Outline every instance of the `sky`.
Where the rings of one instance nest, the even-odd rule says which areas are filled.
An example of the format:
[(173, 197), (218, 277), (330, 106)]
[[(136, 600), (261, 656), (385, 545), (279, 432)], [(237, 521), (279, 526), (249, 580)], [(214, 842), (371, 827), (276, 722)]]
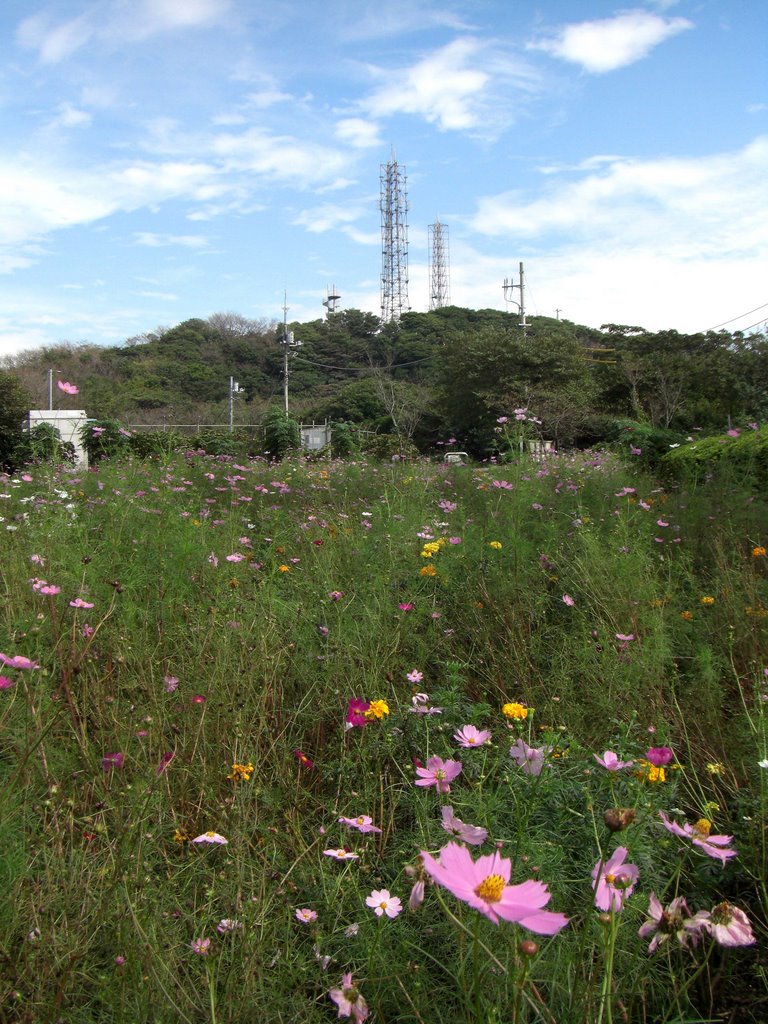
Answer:
[(768, 319), (768, 4), (763, 0), (648, 0), (624, 6), (605, 0), (199, 0), (3, 0), (0, 20), (0, 357), (62, 341), (114, 345), (160, 326), (228, 310), (252, 318), (299, 320), (319, 319), (329, 288), (341, 295), (340, 307), (380, 312), (382, 259), (380, 193), (382, 166), (395, 158), (407, 188), (409, 305), (416, 312), (429, 309), (429, 225), (439, 221), (447, 229), (451, 304), (514, 311), (521, 289), (504, 293), (504, 279), (518, 285), (523, 262), (525, 312), (587, 324), (622, 323), (657, 330), (753, 329)]

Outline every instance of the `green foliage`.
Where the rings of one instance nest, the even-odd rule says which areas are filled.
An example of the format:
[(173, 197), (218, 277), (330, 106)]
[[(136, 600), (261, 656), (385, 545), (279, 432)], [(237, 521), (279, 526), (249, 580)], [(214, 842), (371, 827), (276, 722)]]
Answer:
[(413, 458), (418, 455), (418, 449), (410, 441), (392, 433), (382, 433), (367, 436), (362, 443), (363, 450), (370, 458), (388, 461)]
[(273, 459), (281, 460), (292, 452), (297, 451), (301, 445), (299, 424), (281, 410), (275, 409), (267, 416), (264, 422), (265, 440), (265, 450), (267, 455)]
[(358, 432), (354, 424), (345, 422), (334, 422), (331, 427), (331, 450), (334, 457), (347, 457), (359, 453), (361, 448), (360, 439)]
[(70, 442), (62, 442), (60, 431), (50, 423), (39, 423), (24, 434), (15, 449), (13, 455), (13, 460), (16, 465), (31, 462), (46, 462), (70, 464), (74, 464), (76, 460), (75, 446)]
[(89, 463), (94, 464), (104, 459), (124, 458), (130, 454), (131, 448), (130, 442), (131, 436), (130, 432), (117, 421), (104, 420), (85, 423), (80, 433), (81, 443), (88, 456)]
[(752, 481), (765, 485), (768, 481), (768, 426), (760, 429), (743, 429), (737, 437), (723, 435), (699, 438), (665, 454), (662, 461), (662, 468), (675, 473), (687, 472), (702, 475), (712, 473), (718, 465), (727, 467), (739, 474), (743, 481)]
[(23, 440), (22, 432), (32, 401), (28, 391), (14, 375), (0, 371), (0, 468), (12, 468), (15, 450)]
[(683, 435), (679, 432), (654, 427), (650, 424), (631, 420), (619, 419), (611, 422), (606, 433), (606, 440), (614, 444), (629, 461), (652, 471), (657, 470), (672, 447), (683, 442)]
[(129, 440), (131, 451), (139, 458), (149, 458), (166, 459), (172, 454), (189, 446), (189, 439), (176, 430), (135, 430)]
[(247, 457), (249, 450), (249, 435), (242, 431), (231, 431), (208, 428), (200, 431), (191, 442), (187, 440), (187, 447), (199, 448), (211, 455), (224, 455), (232, 457)]

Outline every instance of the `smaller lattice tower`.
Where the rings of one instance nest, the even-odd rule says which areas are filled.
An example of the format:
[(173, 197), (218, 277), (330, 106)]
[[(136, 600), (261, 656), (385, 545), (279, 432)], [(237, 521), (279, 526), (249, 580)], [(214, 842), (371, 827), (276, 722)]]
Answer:
[(437, 220), (428, 227), (429, 288), (429, 309), (433, 310), (441, 308), (450, 304), (450, 279), (448, 227)]
[(380, 185), (380, 199), (382, 247), (381, 300), (381, 322), (387, 322), (398, 319), (401, 314), (409, 310), (408, 289), (408, 271), (407, 198), (405, 169), (399, 166), (393, 154), (389, 162), (381, 166)]

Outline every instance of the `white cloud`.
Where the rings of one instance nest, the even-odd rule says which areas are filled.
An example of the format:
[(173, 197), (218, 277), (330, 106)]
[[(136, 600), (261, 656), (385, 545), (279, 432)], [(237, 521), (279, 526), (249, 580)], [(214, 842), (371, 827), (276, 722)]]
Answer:
[(367, 148), (382, 145), (379, 133), (380, 129), (379, 125), (374, 122), (360, 118), (344, 118), (336, 123), (335, 132), (336, 137), (356, 148)]
[(277, 184), (285, 183), (301, 188), (334, 182), (348, 166), (349, 158), (342, 151), (309, 141), (303, 141), (291, 136), (272, 135), (260, 128), (254, 127), (240, 134), (223, 133), (215, 137), (211, 144), (211, 151), (223, 161), (228, 170), (235, 170), (258, 174)]
[(680, 32), (693, 27), (693, 23), (684, 18), (665, 18), (644, 10), (632, 10), (619, 14), (612, 18), (577, 23), (564, 26), (551, 38), (529, 43), (527, 49), (540, 50), (566, 61), (577, 64), (590, 73), (605, 73), (631, 64), (647, 56), (657, 45)]
[(207, 240), (204, 236), (196, 235), (179, 235), (145, 232), (135, 232), (133, 236), (135, 244), (155, 248), (161, 247), (178, 246), (189, 248), (204, 248), (207, 244)]
[(478, 63), (482, 48), (478, 40), (463, 38), (455, 41), (425, 57), (411, 67), (399, 71), (370, 69), (385, 82), (362, 102), (361, 106), (372, 116), (379, 118), (401, 113), (420, 115), (443, 130), (463, 130), (475, 128), (480, 121), (478, 102), (490, 80), (489, 74), (480, 68), (471, 66), (472, 62)]
[(48, 15), (35, 15), (22, 21), (17, 30), (17, 40), (22, 47), (37, 50), (39, 59), (43, 63), (48, 64), (57, 63), (68, 57), (81, 47), (91, 40), (96, 30), (90, 11), (57, 26), (51, 25)]
[(59, 104), (56, 115), (47, 125), (48, 129), (65, 128), (73, 128), (84, 127), (90, 125), (92, 120), (92, 115), (88, 112), (77, 108), (68, 102), (64, 102)]
[(322, 233), (356, 221), (364, 211), (360, 208), (349, 205), (324, 204), (319, 207), (302, 211), (293, 219), (292, 223), (298, 225), (306, 227), (310, 233)]
[(580, 238), (592, 245), (599, 241), (618, 247), (655, 247), (657, 252), (677, 253), (692, 257), (724, 255), (729, 252), (756, 252), (768, 245), (768, 136), (760, 137), (740, 151), (703, 157), (638, 160), (615, 159), (574, 181), (549, 178), (547, 189), (535, 200), (517, 192), (481, 199), (471, 226), (485, 235), (505, 235), (530, 240), (559, 237), (563, 245)]

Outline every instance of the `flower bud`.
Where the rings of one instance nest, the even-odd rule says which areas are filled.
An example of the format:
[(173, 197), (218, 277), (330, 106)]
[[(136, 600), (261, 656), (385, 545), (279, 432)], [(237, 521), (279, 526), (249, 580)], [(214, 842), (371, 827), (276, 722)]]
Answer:
[(635, 821), (636, 817), (636, 812), (634, 808), (614, 808), (607, 810), (604, 814), (604, 822), (608, 829), (612, 832), (622, 831)]
[(521, 954), (527, 957), (533, 957), (537, 954), (539, 947), (537, 943), (531, 940), (525, 940), (519, 943), (519, 950)]

